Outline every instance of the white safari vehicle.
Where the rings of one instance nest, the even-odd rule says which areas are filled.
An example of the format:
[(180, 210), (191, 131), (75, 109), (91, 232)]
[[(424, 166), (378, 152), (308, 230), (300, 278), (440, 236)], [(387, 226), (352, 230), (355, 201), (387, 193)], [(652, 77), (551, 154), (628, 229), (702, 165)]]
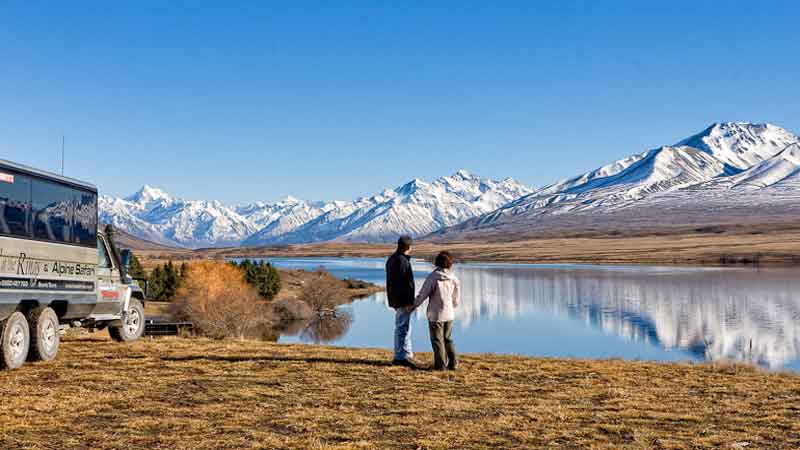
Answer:
[(56, 357), (60, 341), (60, 330), (74, 325), (96, 330), (108, 328), (112, 338), (118, 341), (130, 341), (138, 339), (144, 331), (144, 292), (127, 273), (130, 251), (118, 252), (113, 240), (113, 229), (107, 226), (105, 232), (98, 232), (97, 188), (91, 184), (6, 161), (0, 159), (0, 368), (16, 369), (27, 361), (50, 360)]

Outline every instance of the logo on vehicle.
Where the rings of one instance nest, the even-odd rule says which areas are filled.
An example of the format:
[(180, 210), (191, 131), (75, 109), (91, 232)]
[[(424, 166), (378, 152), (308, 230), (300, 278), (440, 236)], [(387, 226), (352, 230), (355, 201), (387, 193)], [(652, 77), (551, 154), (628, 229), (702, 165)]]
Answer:
[(0, 181), (3, 182), (10, 183), (14, 183), (14, 175), (0, 172)]

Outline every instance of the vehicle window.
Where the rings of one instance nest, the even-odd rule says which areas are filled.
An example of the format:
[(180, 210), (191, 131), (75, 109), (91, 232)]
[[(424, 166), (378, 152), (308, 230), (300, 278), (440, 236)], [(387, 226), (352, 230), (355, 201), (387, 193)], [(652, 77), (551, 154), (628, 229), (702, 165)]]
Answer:
[(63, 186), (39, 180), (33, 180), (31, 189), (32, 195), (33, 233), (35, 238), (67, 243), (71, 243), (73, 207), (72, 202), (72, 190)]
[(75, 243), (83, 245), (90, 245), (97, 238), (97, 219), (96, 194), (74, 191), (74, 213), (73, 238)]
[(101, 268), (111, 268), (111, 262), (104, 242), (101, 238), (97, 237), (98, 261), (98, 266)]
[(30, 205), (30, 180), (28, 177), (0, 171), (0, 233), (10, 235), (22, 237), (30, 237), (29, 217)]

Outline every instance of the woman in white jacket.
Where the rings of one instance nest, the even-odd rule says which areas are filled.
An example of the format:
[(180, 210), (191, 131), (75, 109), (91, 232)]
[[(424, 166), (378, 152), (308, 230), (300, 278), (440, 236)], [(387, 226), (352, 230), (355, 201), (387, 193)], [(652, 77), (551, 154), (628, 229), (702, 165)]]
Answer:
[(429, 300), (427, 309), (430, 337), (434, 354), (434, 370), (457, 370), (457, 359), (452, 338), (452, 326), (455, 315), (455, 308), (459, 307), (460, 295), (460, 281), (452, 274), (453, 257), (449, 252), (443, 251), (438, 254), (435, 260), (436, 269), (427, 277), (410, 310), (419, 307), (425, 300)]

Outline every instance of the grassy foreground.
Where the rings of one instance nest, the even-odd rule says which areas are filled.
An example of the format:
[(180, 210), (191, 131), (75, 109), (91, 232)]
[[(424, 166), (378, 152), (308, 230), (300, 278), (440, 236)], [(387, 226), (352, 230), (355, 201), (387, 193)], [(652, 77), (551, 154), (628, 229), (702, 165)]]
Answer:
[(5, 449), (351, 449), (566, 448), (733, 448), (796, 449), (800, 444), (800, 377), (786, 374), (768, 374), (750, 368), (637, 362), (561, 360), (479, 355), (464, 356), (461, 372), (453, 373), (414, 371), (388, 365), (389, 352), (247, 342), (226, 342), (171, 338), (155, 340), (147, 339), (128, 345), (114, 343), (97, 335), (65, 341), (58, 359), (51, 363), (29, 364), (19, 370), (0, 373), (0, 447)]

